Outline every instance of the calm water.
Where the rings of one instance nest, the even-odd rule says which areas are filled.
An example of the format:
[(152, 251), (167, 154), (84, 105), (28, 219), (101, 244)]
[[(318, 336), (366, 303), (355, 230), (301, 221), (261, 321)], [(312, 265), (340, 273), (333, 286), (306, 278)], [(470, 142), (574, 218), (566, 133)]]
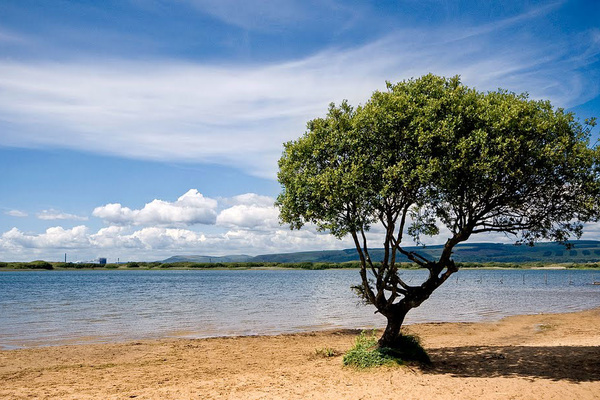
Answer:
[[(381, 327), (386, 321), (372, 307), (360, 305), (349, 287), (360, 280), (356, 270), (337, 270), (317, 271), (38, 271), (0, 272), (0, 348), (6, 349), (32, 346), (167, 337), (204, 337), (228, 335), (269, 334), (336, 328), (362, 328)], [(494, 270), (476, 271), (463, 270), (456, 274), (433, 294), (429, 300), (409, 313), (407, 323), (426, 322), (490, 320), (516, 314), (571, 311), (600, 307), (600, 287), (590, 283), (600, 280), (600, 272), (555, 270), (503, 271)], [(426, 271), (407, 271), (402, 274), (406, 281), (417, 284)]]

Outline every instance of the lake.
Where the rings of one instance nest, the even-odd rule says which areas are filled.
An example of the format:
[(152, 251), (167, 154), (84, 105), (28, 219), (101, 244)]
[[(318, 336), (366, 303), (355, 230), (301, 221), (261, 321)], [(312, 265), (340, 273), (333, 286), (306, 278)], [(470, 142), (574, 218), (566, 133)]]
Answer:
[[(385, 326), (385, 318), (375, 313), (373, 307), (360, 305), (350, 286), (359, 282), (358, 270), (236, 270), (108, 271), (0, 271), (0, 348), (9, 349), (22, 347), (175, 337), (195, 338), (234, 335), (276, 334), (337, 328), (371, 328)], [(600, 280), (600, 271), (577, 270), (461, 270), (440, 287), (423, 305), (409, 313), (406, 323), (428, 322), (496, 320), (508, 315), (576, 311), (600, 306), (600, 287), (591, 283)], [(405, 270), (401, 276), (410, 284), (420, 283), (427, 271)]]

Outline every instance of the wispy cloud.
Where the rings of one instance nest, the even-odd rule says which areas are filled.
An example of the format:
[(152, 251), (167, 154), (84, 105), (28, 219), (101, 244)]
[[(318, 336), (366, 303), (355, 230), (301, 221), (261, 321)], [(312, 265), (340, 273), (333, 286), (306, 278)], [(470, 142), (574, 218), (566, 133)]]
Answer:
[(521, 24), (526, 23), (537, 18), (543, 17), (551, 12), (556, 10), (566, 3), (566, 0), (559, 0), (540, 6), (529, 9), (516, 15), (478, 26), (470, 27), (465, 27), (462, 35), (458, 35), (454, 40), (466, 39), (470, 37), (474, 37), (495, 32)]
[(186, 0), (186, 2), (199, 11), (209, 15), (229, 25), (247, 30), (258, 31), (275, 31), (285, 29), (303, 29), (309, 23), (325, 15), (334, 20), (352, 20), (354, 14), (358, 12), (358, 6), (348, 7), (342, 2), (330, 0), (326, 1), (318, 0), (281, 0), (259, 1), (215, 0)]
[(72, 214), (62, 212), (55, 210), (52, 209), (48, 210), (44, 210), (37, 214), (37, 218), (43, 220), (70, 220), (85, 221), (89, 218), (85, 216), (80, 216)]
[(0, 43), (15, 45), (28, 43), (31, 40), (27, 36), (8, 30), (4, 28), (0, 27)]
[(10, 211), (6, 211), (5, 214), (10, 216), (15, 217), (23, 218), (28, 216), (28, 213), (18, 210), (8, 210)]
[(234, 0), (187, 0), (188, 3), (199, 10), (212, 16), (228, 24), (240, 27), (246, 29), (257, 29), (261, 30), (273, 28), (273, 25), (280, 26), (296, 20), (305, 18), (307, 7), (303, 6), (302, 3), (294, 0), (280, 0), (253, 2), (241, 2)]
[[(557, 7), (560, 2), (484, 26), (419, 30), (399, 30), (382, 39), (360, 47), (325, 50), (306, 58), (266, 65), (212, 65), (165, 59), (140, 61), (100, 60), (31, 63), (0, 61), (0, 145), (30, 147), (47, 146), (74, 149), (141, 159), (208, 162), (236, 167), (258, 176), (273, 178), (283, 142), (297, 137), (303, 133), (306, 121), (324, 113), (329, 102), (348, 99), (354, 104), (364, 102), (373, 90), (384, 87), (384, 80), (395, 81), (431, 72), (443, 75), (462, 75), (464, 82), (481, 90), (493, 90), (500, 87), (519, 92), (527, 91), (535, 98), (549, 98), (558, 106), (572, 107), (594, 98), (600, 91), (597, 73), (585, 70), (588, 65), (598, 61), (600, 53), (594, 33), (566, 35), (560, 42), (544, 42), (521, 33), (520, 25)], [(500, 30), (504, 39), (500, 41), (492, 34)]]

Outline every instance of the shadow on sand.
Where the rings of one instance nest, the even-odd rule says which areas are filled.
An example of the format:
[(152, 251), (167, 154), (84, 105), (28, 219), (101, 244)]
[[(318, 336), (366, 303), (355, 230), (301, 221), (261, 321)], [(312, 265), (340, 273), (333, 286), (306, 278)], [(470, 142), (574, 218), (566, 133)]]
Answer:
[(600, 346), (563, 346), (541, 347), (517, 346), (496, 347), (486, 346), (468, 346), (464, 347), (433, 349), (427, 350), (433, 362), (432, 367), (422, 370), (426, 374), (448, 374), (458, 377), (514, 377), (537, 378), (578, 382), (600, 381)]

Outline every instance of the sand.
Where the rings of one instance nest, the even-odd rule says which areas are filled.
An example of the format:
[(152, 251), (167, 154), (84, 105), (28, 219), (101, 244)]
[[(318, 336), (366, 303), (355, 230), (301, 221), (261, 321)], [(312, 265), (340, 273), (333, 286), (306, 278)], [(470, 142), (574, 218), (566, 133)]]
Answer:
[(509, 317), (494, 323), (448, 323), (411, 325), (407, 330), (420, 336), (434, 363), (433, 367), (404, 366), (386, 367), (362, 371), (342, 366), (342, 355), (328, 357), (317, 354), (316, 349), (330, 348), (341, 354), (352, 346), (358, 331), (320, 332), (273, 336), (202, 339), (177, 339), (48, 347), (0, 351), (0, 399), (458, 399), (600, 399), (600, 308), (583, 312)]

